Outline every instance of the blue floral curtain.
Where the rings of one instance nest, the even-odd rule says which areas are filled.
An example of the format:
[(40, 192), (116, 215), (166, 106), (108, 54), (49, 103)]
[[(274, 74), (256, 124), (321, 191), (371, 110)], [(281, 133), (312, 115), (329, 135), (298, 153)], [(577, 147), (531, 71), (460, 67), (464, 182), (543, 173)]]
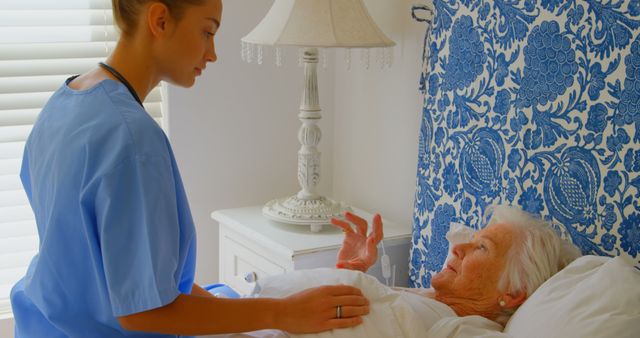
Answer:
[[(640, 0), (434, 0), (432, 6), (435, 10), (432, 27), (425, 38), (424, 68), (420, 83), (425, 96), (421, 129), (414, 218), (413, 247), (411, 254), (410, 284), (415, 287), (428, 287), (433, 273), (440, 270), (448, 250), (445, 236), (451, 222), (459, 222), (475, 228), (482, 227), (482, 216), (488, 205), (500, 203), (517, 205), (552, 222), (559, 232), (579, 246), (585, 254), (626, 256), (638, 263), (640, 256)], [(415, 6), (413, 16), (420, 21), (428, 20), (424, 6)]]

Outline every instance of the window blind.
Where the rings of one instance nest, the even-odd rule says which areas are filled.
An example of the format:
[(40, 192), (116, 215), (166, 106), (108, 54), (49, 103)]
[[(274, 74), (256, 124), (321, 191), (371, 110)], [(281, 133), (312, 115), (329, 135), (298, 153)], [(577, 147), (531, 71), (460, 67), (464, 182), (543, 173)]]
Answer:
[[(113, 24), (110, 0), (1, 0), (0, 5), (0, 315), (10, 312), (9, 294), (12, 287), (25, 273), (29, 262), (38, 250), (38, 234), (33, 214), (19, 177), (19, 173), (25, 142), (40, 111), (48, 99), (69, 76), (82, 73), (96, 66), (99, 61), (103, 61), (115, 46), (118, 34)], [(144, 104), (148, 113), (163, 127), (163, 89), (159, 85), (147, 97)]]

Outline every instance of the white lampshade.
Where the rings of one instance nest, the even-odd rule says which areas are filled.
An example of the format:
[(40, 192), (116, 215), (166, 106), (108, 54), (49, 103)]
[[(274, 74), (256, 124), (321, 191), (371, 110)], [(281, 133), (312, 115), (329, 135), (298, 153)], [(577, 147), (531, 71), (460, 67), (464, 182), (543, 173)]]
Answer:
[(327, 48), (332, 47), (359, 48), (389, 47), (396, 45), (378, 27), (369, 14), (362, 0), (276, 0), (264, 19), (241, 41), (251, 44), (275, 46), (284, 45)]

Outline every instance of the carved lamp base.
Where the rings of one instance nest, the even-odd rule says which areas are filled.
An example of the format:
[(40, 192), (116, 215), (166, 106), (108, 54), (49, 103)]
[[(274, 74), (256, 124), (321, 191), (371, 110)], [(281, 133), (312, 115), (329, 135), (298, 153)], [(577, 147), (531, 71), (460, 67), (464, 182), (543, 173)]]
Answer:
[(265, 204), (262, 210), (264, 216), (270, 219), (284, 223), (310, 226), (311, 232), (320, 232), (325, 224), (329, 224), (332, 217), (341, 217), (344, 211), (351, 210), (350, 207), (341, 202), (337, 202), (327, 198), (321, 197), (314, 199), (301, 199), (295, 195), (290, 197), (272, 200)]

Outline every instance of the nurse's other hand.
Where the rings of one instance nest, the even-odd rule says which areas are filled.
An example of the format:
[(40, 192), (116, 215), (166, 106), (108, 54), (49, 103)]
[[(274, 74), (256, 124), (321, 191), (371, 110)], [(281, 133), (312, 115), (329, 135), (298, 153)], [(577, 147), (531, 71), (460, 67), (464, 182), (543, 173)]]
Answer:
[[(369, 313), (369, 303), (358, 288), (346, 285), (334, 285), (312, 288), (308, 289), (284, 298), (280, 304), (280, 308), (276, 315), (277, 328), (292, 333), (314, 333), (339, 328), (346, 328), (356, 326), (362, 323), (362, 316)], [(337, 306), (341, 306), (341, 318), (337, 318)]]
[[(345, 235), (342, 246), (338, 253), (336, 268), (341, 268), (366, 272), (376, 262), (378, 254), (377, 245), (383, 238), (382, 222), (381, 217), (378, 213), (373, 217), (371, 233), (367, 236), (368, 225), (367, 221), (360, 217), (349, 212), (345, 212), (344, 214), (347, 221), (334, 218), (331, 221), (332, 224), (342, 229)], [(351, 223), (355, 225), (355, 232), (351, 224)]]

